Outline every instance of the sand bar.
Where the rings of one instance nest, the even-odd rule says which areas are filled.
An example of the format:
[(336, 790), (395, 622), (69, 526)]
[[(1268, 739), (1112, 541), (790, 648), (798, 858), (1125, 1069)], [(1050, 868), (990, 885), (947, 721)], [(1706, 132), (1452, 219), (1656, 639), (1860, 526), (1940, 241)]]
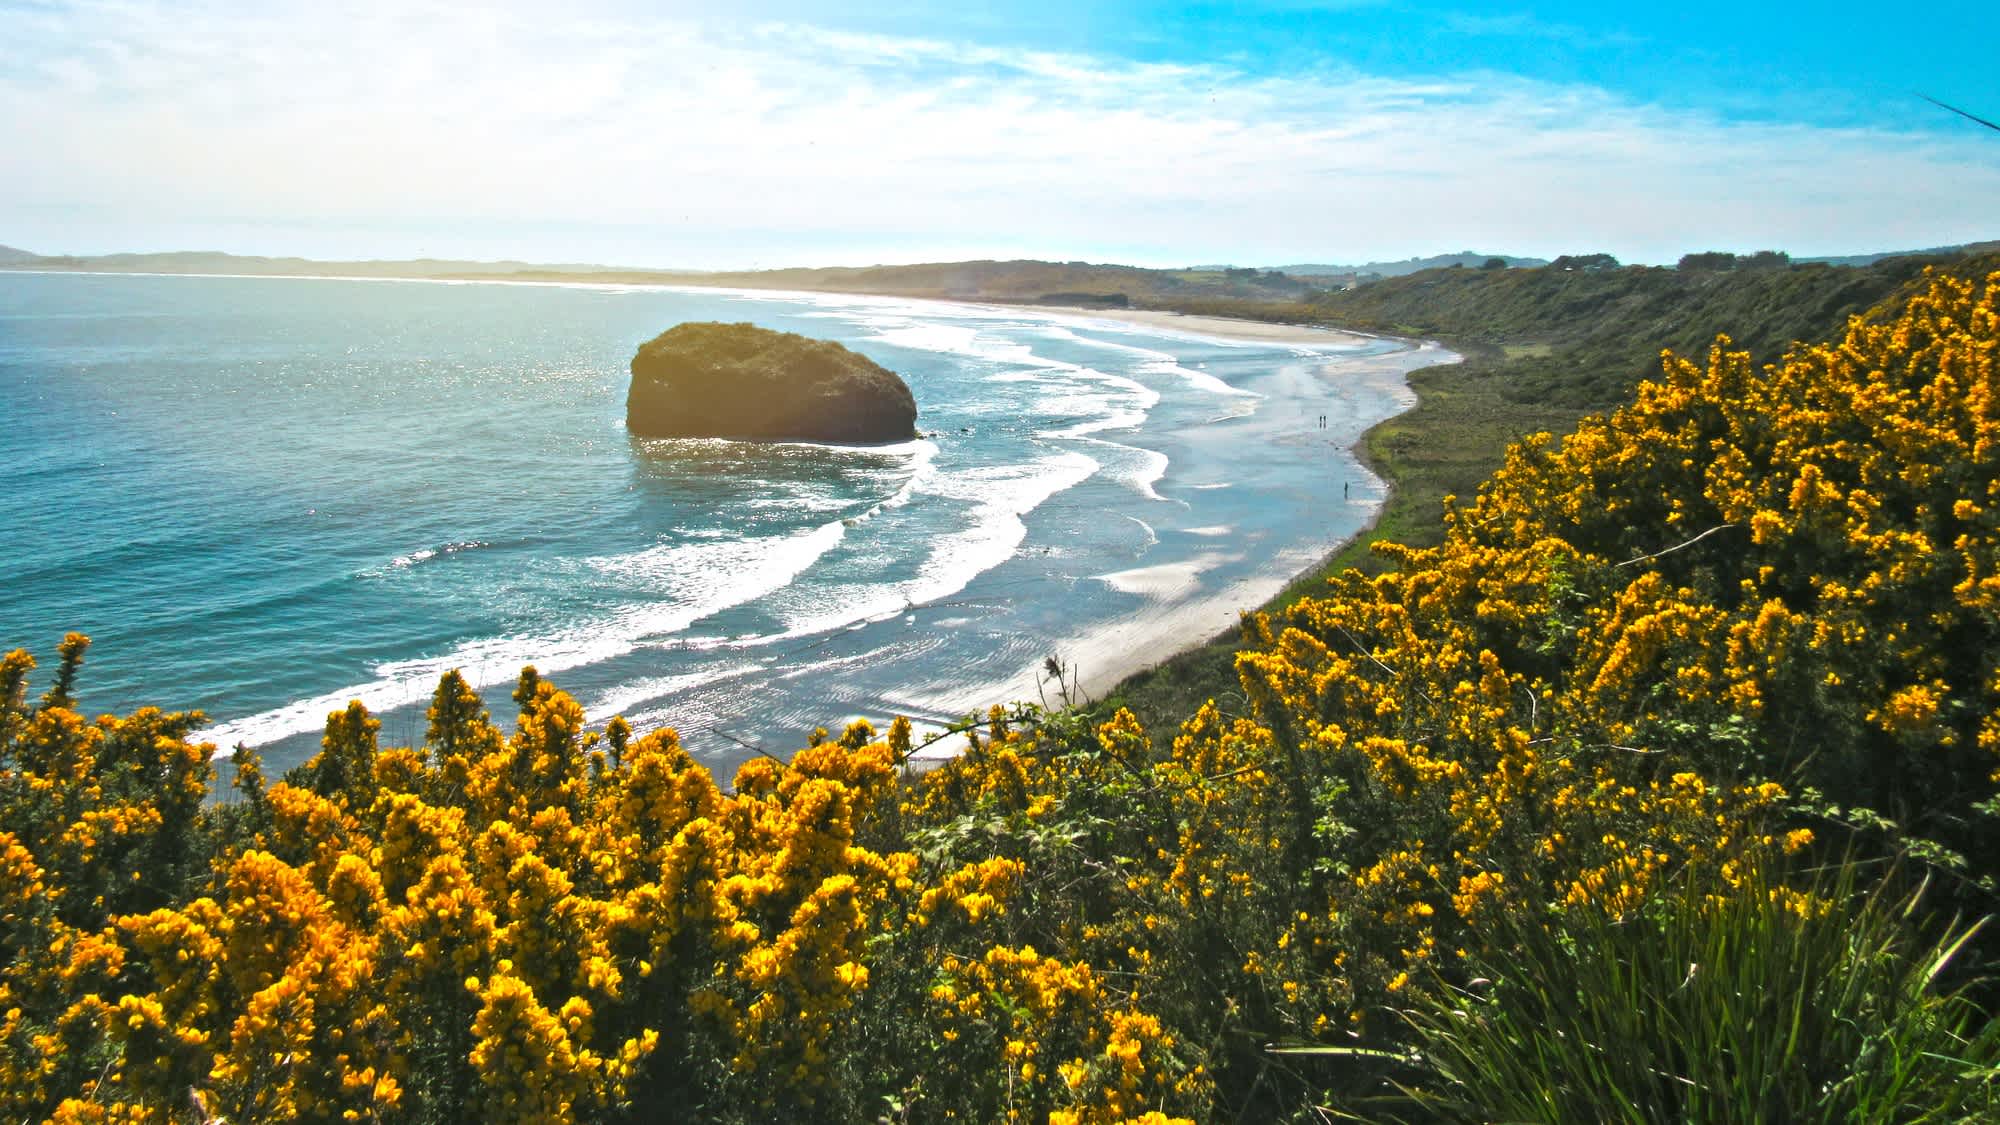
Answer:
[(1029, 308), (1067, 318), (1114, 322), (1186, 332), (1197, 335), (1236, 340), (1331, 346), (1352, 345), (1364, 338), (1354, 333), (1313, 326), (1215, 316), (1193, 315), (1164, 310), (1140, 309), (1110, 309), (1036, 305)]

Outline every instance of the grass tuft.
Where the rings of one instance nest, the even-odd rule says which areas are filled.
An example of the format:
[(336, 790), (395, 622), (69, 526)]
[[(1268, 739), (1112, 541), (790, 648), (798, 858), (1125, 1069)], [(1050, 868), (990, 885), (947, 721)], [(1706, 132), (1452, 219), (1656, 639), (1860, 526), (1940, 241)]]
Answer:
[(1863, 889), (1855, 864), (1843, 864), (1796, 891), (1762, 871), (1689, 870), (1654, 892), (1639, 910), (1623, 917), (1589, 905), (1545, 919), (1515, 915), (1502, 920), (1472, 974), (1475, 984), (1440, 988), (1409, 1013), (1426, 1076), (1404, 1090), (1411, 1104), (1444, 1120), (1519, 1122), (1963, 1122), (2000, 1120), (2000, 1023), (1989, 1021), (1969, 997), (1957, 959), (1980, 926), (1955, 924), (1927, 937), (1919, 928), (1921, 888), (1899, 893), (1892, 878)]

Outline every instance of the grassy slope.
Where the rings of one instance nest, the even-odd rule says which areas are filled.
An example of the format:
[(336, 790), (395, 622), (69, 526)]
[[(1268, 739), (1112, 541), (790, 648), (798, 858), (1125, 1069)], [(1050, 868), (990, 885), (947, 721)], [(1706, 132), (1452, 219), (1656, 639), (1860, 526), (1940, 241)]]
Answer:
[[(1774, 359), (1795, 340), (1827, 338), (1847, 320), (1911, 288), (1928, 264), (1948, 261), (1967, 274), (2000, 269), (2000, 253), (1892, 259), (1862, 269), (1806, 265), (1771, 271), (1692, 274), (1643, 266), (1604, 272), (1432, 270), (1323, 296), (1310, 304), (1283, 306), (1237, 301), (1193, 301), (1180, 304), (1182, 311), (1300, 321), (1440, 339), (1467, 358), (1460, 364), (1429, 368), (1411, 375), (1419, 406), (1370, 430), (1359, 452), (1393, 490), (1374, 528), (1299, 578), (1263, 609), (1280, 608), (1320, 588), (1329, 575), (1352, 566), (1379, 572), (1387, 563), (1368, 548), (1377, 539), (1427, 547), (1441, 541), (1441, 500), (1448, 494), (1471, 496), (1498, 465), (1510, 442), (1534, 432), (1568, 433), (1584, 414), (1624, 404), (1638, 382), (1658, 370), (1660, 348), (1701, 356), (1719, 330), (1763, 362)], [(1241, 700), (1233, 666), (1239, 639), (1233, 630), (1119, 683), (1099, 706), (1128, 706), (1160, 737), (1211, 698), (1230, 711)]]

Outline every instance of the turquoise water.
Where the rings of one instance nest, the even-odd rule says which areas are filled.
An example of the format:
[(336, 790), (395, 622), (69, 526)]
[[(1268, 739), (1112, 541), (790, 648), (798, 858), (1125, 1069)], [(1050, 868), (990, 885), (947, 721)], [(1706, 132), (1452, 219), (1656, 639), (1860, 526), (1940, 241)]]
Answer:
[[(1034, 692), (1031, 671), (1053, 652), (1092, 672), (1142, 661), (1193, 621), (1216, 621), (1363, 524), (1380, 490), (1345, 450), (1364, 428), (1408, 403), (1400, 372), (1433, 358), (1397, 342), (1245, 343), (1022, 310), (866, 298), (585, 286), (0, 273), (0, 530), (7, 544), (0, 641), (47, 658), (66, 629), (95, 638), (80, 693), (91, 711), (200, 708), (218, 744), (260, 744), (277, 769), (310, 755), (326, 713), (358, 697), (383, 715), (385, 742), (421, 738), (423, 706), (439, 672), (460, 667), (505, 717), (507, 684), (530, 662), (577, 696), (597, 722), (621, 712), (641, 725), (674, 724), (696, 752), (725, 768), (758, 746), (784, 752), (813, 726), (900, 713), (936, 723), (976, 706)], [(923, 440), (879, 449), (631, 439), (621, 425), (629, 361), (641, 341), (683, 320), (744, 321), (841, 341), (905, 376), (918, 402)]]

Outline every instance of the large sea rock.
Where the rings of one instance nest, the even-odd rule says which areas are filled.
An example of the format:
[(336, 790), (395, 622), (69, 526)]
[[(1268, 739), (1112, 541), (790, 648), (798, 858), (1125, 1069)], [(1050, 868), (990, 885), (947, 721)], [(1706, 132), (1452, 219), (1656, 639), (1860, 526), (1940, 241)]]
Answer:
[(689, 322), (678, 325), (641, 346), (631, 364), (632, 379), (627, 400), (627, 431), (640, 436), (796, 440), (875, 445), (914, 438), (916, 406), (908, 386), (894, 373), (836, 343), (765, 329), (746, 323)]

